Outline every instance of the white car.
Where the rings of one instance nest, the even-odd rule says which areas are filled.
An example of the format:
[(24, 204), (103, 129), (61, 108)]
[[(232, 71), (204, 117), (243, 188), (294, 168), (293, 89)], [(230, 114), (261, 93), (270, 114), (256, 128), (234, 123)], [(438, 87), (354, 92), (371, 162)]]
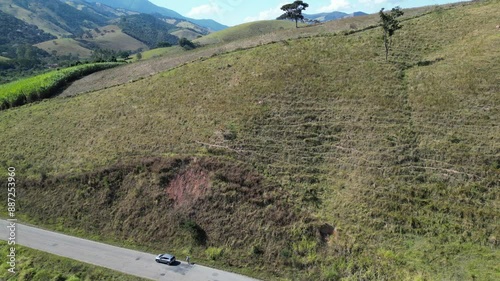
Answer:
[(155, 258), (156, 262), (160, 263), (164, 263), (170, 265), (176, 261), (175, 256), (168, 254), (160, 254)]

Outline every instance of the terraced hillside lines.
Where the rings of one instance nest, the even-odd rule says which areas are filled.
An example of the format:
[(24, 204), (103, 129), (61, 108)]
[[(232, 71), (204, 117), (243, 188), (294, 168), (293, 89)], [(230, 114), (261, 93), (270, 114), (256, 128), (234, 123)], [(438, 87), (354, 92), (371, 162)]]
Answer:
[(16, 106), (18, 106), (38, 100), (50, 97), (56, 94), (56, 92), (68, 82), (90, 73), (120, 65), (120, 63), (96, 63), (90, 64), (76, 66), (54, 71), (28, 78), (0, 85), (0, 109), (4, 109)]
[[(268, 109), (252, 122), (246, 122), (252, 126), (242, 130), (244, 137), (237, 139), (233, 147), (241, 149), (257, 162), (268, 164), (265, 172), (280, 177), (282, 181), (296, 187), (297, 192), (312, 191), (319, 195), (332, 180), (328, 179), (332, 171), (340, 171), (344, 169), (366, 171), (379, 174), (381, 169), (389, 169), (404, 145), (392, 146), (386, 139), (387, 134), (396, 135), (409, 126), (408, 109), (403, 106), (406, 98), (401, 86), (398, 69), (389, 65), (374, 63), (366, 63), (366, 60), (377, 60), (376, 47), (355, 37), (351, 38), (324, 37), (294, 41), (287, 44), (276, 44), (268, 47), (267, 52), (292, 55), (275, 56), (263, 70), (278, 65), (288, 65), (279, 69), (287, 76), (278, 73), (259, 75), (259, 70), (254, 71), (260, 85), (264, 85), (264, 89), (273, 88), (282, 90), (267, 93), (260, 97), (262, 106)], [(355, 73), (386, 73), (379, 81)], [(312, 78), (301, 80), (301, 73), (316, 73)], [(302, 51), (311, 48), (324, 51), (320, 53), (310, 53)], [(305, 200), (320, 200), (320, 198), (308, 198), (311, 194), (303, 194)], [(255, 51), (254, 58), (265, 56)], [(335, 44), (338, 48), (330, 49), (326, 47)], [(376, 38), (373, 31), (369, 38)], [(357, 48), (346, 48), (352, 44)], [(346, 62), (345, 57), (352, 58)], [(302, 65), (296, 69), (294, 65)], [(365, 54), (372, 54), (371, 58)]]

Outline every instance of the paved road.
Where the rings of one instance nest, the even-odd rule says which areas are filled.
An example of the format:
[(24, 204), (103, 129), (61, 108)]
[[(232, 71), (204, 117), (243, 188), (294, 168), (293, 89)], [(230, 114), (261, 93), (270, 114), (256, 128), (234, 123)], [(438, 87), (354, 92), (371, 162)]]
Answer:
[[(154, 280), (197, 281), (246, 281), (257, 280), (248, 277), (211, 268), (198, 265), (187, 265), (184, 261), (172, 266), (161, 264), (157, 264), (154, 259), (156, 255), (127, 249), (96, 242), (36, 228), (16, 223), (16, 243), (34, 249), (88, 263), (108, 268), (128, 274)], [(10, 224), (5, 220), (0, 220), (0, 239), (7, 240), (10, 230), (6, 227)]]

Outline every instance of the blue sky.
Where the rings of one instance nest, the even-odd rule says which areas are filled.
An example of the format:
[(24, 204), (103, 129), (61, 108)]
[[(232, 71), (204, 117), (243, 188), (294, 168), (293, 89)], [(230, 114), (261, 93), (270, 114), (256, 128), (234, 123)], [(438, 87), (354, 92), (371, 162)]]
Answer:
[[(293, 2), (295, 0), (282, 1), (284, 0), (148, 0), (157, 5), (171, 9), (185, 16), (198, 19), (206, 18), (213, 19), (223, 24), (231, 26), (251, 21), (270, 19), (274, 19), (281, 14), (280, 7), (284, 4)], [(454, 0), (308, 0), (304, 0), (309, 6), (305, 13), (313, 13), (339, 11), (350, 13), (356, 11), (361, 11), (369, 13), (374, 13), (379, 11), (383, 7), (387, 9), (397, 6), (404, 8), (450, 3), (460, 1)]]

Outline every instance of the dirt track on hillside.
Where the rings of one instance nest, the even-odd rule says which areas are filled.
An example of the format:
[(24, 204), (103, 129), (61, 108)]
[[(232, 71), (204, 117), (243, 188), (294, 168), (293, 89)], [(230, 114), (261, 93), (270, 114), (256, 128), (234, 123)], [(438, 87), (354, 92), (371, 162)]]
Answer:
[[(295, 30), (286, 30), (272, 33), (237, 41), (207, 46), (170, 57), (159, 57), (114, 68), (98, 72), (85, 77), (70, 84), (59, 96), (66, 97), (72, 96), (83, 93), (91, 92), (123, 84), (135, 81), (179, 66), (202, 58), (208, 58), (212, 56), (222, 54), (241, 49), (245, 49), (255, 47), (261, 45), (284, 40), (310, 36), (320, 34), (326, 34), (336, 32), (336, 31), (349, 29), (349, 22), (353, 20), (342, 20)], [(371, 19), (365, 23), (359, 25), (366, 26), (375, 20)]]
[[(249, 48), (264, 44), (283, 40), (279, 38), (285, 35), (271, 34), (249, 39), (223, 44), (204, 47), (173, 56), (165, 57), (159, 57), (139, 62), (133, 63), (110, 69), (94, 73), (72, 83), (58, 96), (67, 97), (99, 90), (131, 82), (169, 70), (187, 63), (237, 50)], [(303, 37), (305, 33), (300, 33)]]
[(178, 57), (168, 57), (156, 59), (125, 65), (115, 68), (94, 73), (72, 83), (59, 95), (63, 97), (68, 97), (83, 93), (91, 92), (138, 80), (155, 74), (159, 72), (168, 70), (183, 64), (200, 58), (209, 55), (213, 55), (213, 50), (200, 50), (200, 51), (177, 56)]
[[(360, 30), (378, 23), (378, 14), (372, 14), (372, 15), (336, 20), (317, 25), (290, 30), (284, 30), (237, 41), (207, 46), (170, 57), (159, 57), (114, 68), (98, 72), (85, 77), (70, 84), (59, 96), (63, 97), (67, 97), (99, 90), (135, 81), (182, 65), (196, 60), (237, 50), (250, 48), (265, 44), (304, 37), (313, 36), (321, 34), (331, 34), (339, 31), (352, 29), (353, 24)], [(407, 17), (422, 15), (434, 9), (430, 6), (425, 8), (407, 10)]]

